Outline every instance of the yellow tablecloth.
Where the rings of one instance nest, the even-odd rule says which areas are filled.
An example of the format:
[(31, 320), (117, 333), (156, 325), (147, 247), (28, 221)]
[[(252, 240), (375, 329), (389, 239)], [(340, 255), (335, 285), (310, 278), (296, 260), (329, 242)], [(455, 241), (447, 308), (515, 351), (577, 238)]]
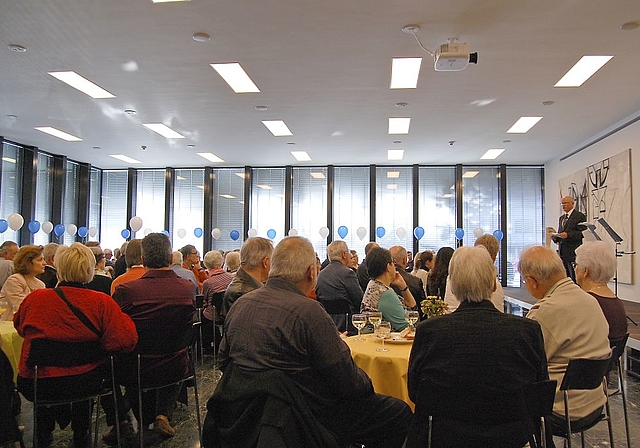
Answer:
[(2, 342), (2, 350), (7, 356), (14, 370), (14, 382), (16, 381), (18, 370), (18, 364), (20, 357), (23, 340), (22, 336), (19, 336), (13, 325), (13, 322), (7, 321), (2, 321), (0, 324), (0, 334)]
[(357, 335), (345, 339), (351, 350), (352, 356), (357, 365), (371, 377), (375, 391), (381, 394), (393, 396), (407, 402), (414, 410), (414, 405), (408, 395), (407, 380), (408, 364), (412, 343), (401, 344), (385, 342), (388, 352), (380, 352), (375, 349), (381, 347), (381, 341), (372, 335), (363, 335), (364, 342), (356, 342)]

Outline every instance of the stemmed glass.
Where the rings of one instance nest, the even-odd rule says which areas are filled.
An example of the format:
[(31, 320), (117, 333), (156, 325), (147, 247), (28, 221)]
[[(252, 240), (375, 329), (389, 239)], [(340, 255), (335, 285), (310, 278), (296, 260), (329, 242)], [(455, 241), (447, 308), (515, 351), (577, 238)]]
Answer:
[(391, 323), (386, 321), (381, 321), (377, 326), (375, 330), (375, 334), (377, 338), (381, 339), (382, 343), (382, 348), (376, 348), (376, 351), (385, 352), (389, 351), (389, 349), (385, 347), (384, 342), (385, 339), (390, 337), (391, 331)]
[(366, 325), (367, 321), (367, 317), (363, 314), (353, 314), (352, 317), (352, 322), (354, 326), (358, 329), (358, 337), (354, 340), (360, 342), (362, 342), (366, 340), (361, 336), (361, 332), (362, 328)]
[(419, 319), (419, 315), (418, 311), (409, 310), (405, 312), (405, 321), (409, 322), (410, 327), (410, 329), (413, 333), (415, 330), (415, 325)]
[(368, 313), (368, 317), (369, 321), (373, 326), (375, 331), (379, 324), (382, 320), (382, 313), (378, 311), (372, 311)]

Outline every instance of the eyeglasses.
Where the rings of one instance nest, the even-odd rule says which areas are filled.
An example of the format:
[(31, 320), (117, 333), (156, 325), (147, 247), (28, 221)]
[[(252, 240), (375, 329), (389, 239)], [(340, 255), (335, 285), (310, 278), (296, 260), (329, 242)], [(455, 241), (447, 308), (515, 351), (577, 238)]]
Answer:
[(575, 270), (575, 269), (578, 265), (575, 261), (570, 263), (572, 264), (571, 265), (574, 270)]

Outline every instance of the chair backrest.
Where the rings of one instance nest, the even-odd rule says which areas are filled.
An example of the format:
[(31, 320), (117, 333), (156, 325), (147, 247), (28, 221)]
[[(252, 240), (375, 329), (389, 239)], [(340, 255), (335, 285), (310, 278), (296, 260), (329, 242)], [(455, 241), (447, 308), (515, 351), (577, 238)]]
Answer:
[(557, 385), (557, 380), (546, 380), (544, 381), (534, 382), (524, 387), (521, 392), (524, 403), (524, 408), (530, 418), (535, 419), (548, 416), (552, 413)]
[(52, 340), (39, 338), (30, 341), (29, 355), (27, 361), (28, 367), (41, 366), (49, 366), (64, 367), (79, 366), (94, 363), (105, 359), (109, 356), (101, 347), (99, 341), (73, 342), (56, 341)]
[(621, 339), (616, 341), (612, 341), (611, 346), (612, 344), (612, 357), (614, 364), (622, 356), (626, 348), (626, 346), (629, 336), (629, 332)]
[(328, 314), (333, 315), (347, 314), (351, 313), (350, 303), (345, 299), (339, 299), (337, 300), (326, 300), (321, 302)]
[(203, 308), (204, 296), (205, 295), (199, 294), (195, 296), (195, 305), (197, 309), (199, 309)]
[(598, 360), (590, 359), (570, 359), (559, 390), (588, 390), (595, 389), (602, 386), (603, 379), (605, 375), (609, 370), (612, 362), (612, 357)]
[(219, 310), (222, 308), (222, 303), (224, 298), (225, 292), (226, 291), (219, 291), (221, 292), (216, 292), (212, 294), (210, 300), (210, 304)]

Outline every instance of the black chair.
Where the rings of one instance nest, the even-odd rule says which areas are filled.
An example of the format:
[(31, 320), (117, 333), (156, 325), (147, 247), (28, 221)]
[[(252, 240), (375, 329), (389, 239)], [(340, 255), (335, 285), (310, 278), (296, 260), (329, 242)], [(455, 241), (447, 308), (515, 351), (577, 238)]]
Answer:
[[(565, 413), (564, 417), (566, 426), (561, 431), (554, 427), (554, 435), (564, 437), (567, 441), (568, 447), (571, 448), (571, 434), (580, 432), (581, 436), (582, 447), (585, 447), (584, 432), (591, 428), (601, 421), (607, 421), (608, 425), (610, 444), (612, 448), (614, 448), (613, 430), (607, 391), (607, 386), (606, 375), (610, 368), (612, 361), (612, 357), (600, 360), (586, 359), (572, 359), (570, 360), (559, 389), (563, 392), (564, 400)], [(600, 414), (589, 421), (584, 422), (579, 425), (571, 421), (570, 413), (569, 394), (569, 390), (592, 390), (602, 388), (605, 399), (605, 412)]]
[(351, 334), (356, 331), (350, 321), (351, 310), (351, 306), (348, 300), (344, 299), (339, 299), (337, 300), (327, 300), (320, 302), (336, 324), (340, 332), (347, 331)]
[[(172, 385), (187, 384), (193, 385), (200, 446), (202, 446), (202, 425), (200, 411), (200, 405), (194, 353), (201, 324), (200, 322), (195, 322), (192, 327), (192, 331), (187, 331), (180, 335), (177, 334), (169, 335), (166, 340), (152, 342), (144, 340), (142, 346), (139, 339), (138, 347), (143, 347), (143, 352), (137, 350), (136, 357), (136, 383), (138, 395), (138, 413), (137, 417), (139, 424), (138, 428), (140, 448), (144, 448), (144, 436), (142, 428), (144, 424), (142, 398), (143, 392), (162, 389)], [(175, 353), (187, 349), (189, 362), (189, 372), (180, 378), (175, 380), (164, 382), (159, 382), (143, 381), (142, 376), (142, 362), (145, 357), (155, 357), (161, 355)]]
[(531, 448), (538, 448), (536, 447), (546, 448), (546, 438), (547, 436), (545, 424), (545, 418), (552, 413), (557, 385), (557, 381), (553, 380), (546, 380), (533, 383), (524, 387), (521, 392), (524, 403), (524, 409), (528, 416), (534, 424), (534, 437), (530, 444)]
[(17, 404), (15, 400), (19, 400), (13, 381), (14, 372), (9, 360), (4, 352), (0, 349), (0, 446), (7, 444), (18, 442), (21, 448), (24, 448), (23, 438), (15, 417)]
[[(200, 294), (195, 296), (195, 304), (197, 315), (197, 322), (202, 322), (203, 311), (204, 307), (204, 295)], [(204, 353), (202, 326), (200, 326), (198, 331), (199, 339), (199, 345), (197, 353), (198, 353), (201, 360), (201, 367), (203, 367)]]
[(613, 342), (612, 343), (612, 361), (613, 359), (611, 370), (617, 367), (619, 386), (619, 391), (622, 397), (624, 417), (625, 429), (626, 431), (627, 447), (631, 448), (629, 426), (626, 397), (626, 392), (624, 382), (624, 373), (622, 357), (625, 354), (626, 346), (629, 336), (628, 332), (623, 339)]
[[(103, 351), (98, 341), (84, 342), (63, 342), (44, 339), (31, 339), (27, 365), (34, 370), (33, 387), (33, 400), (34, 448), (38, 448), (37, 431), (38, 424), (37, 409), (41, 407), (72, 404), (89, 400), (91, 409), (96, 404), (95, 428), (93, 436), (93, 446), (98, 447), (99, 411), (100, 413), (99, 397), (112, 395), (116, 413), (116, 422), (119, 421), (117, 401), (115, 392), (116, 388), (114, 370), (114, 358)], [(108, 358), (110, 365), (111, 381), (105, 381), (87, 394), (67, 396), (59, 399), (41, 399), (38, 394), (38, 383), (39, 369), (47, 367), (69, 367), (85, 365), (99, 361)], [(117, 426), (118, 447), (121, 443), (118, 424)], [(88, 437), (91, 439), (91, 429)]]

